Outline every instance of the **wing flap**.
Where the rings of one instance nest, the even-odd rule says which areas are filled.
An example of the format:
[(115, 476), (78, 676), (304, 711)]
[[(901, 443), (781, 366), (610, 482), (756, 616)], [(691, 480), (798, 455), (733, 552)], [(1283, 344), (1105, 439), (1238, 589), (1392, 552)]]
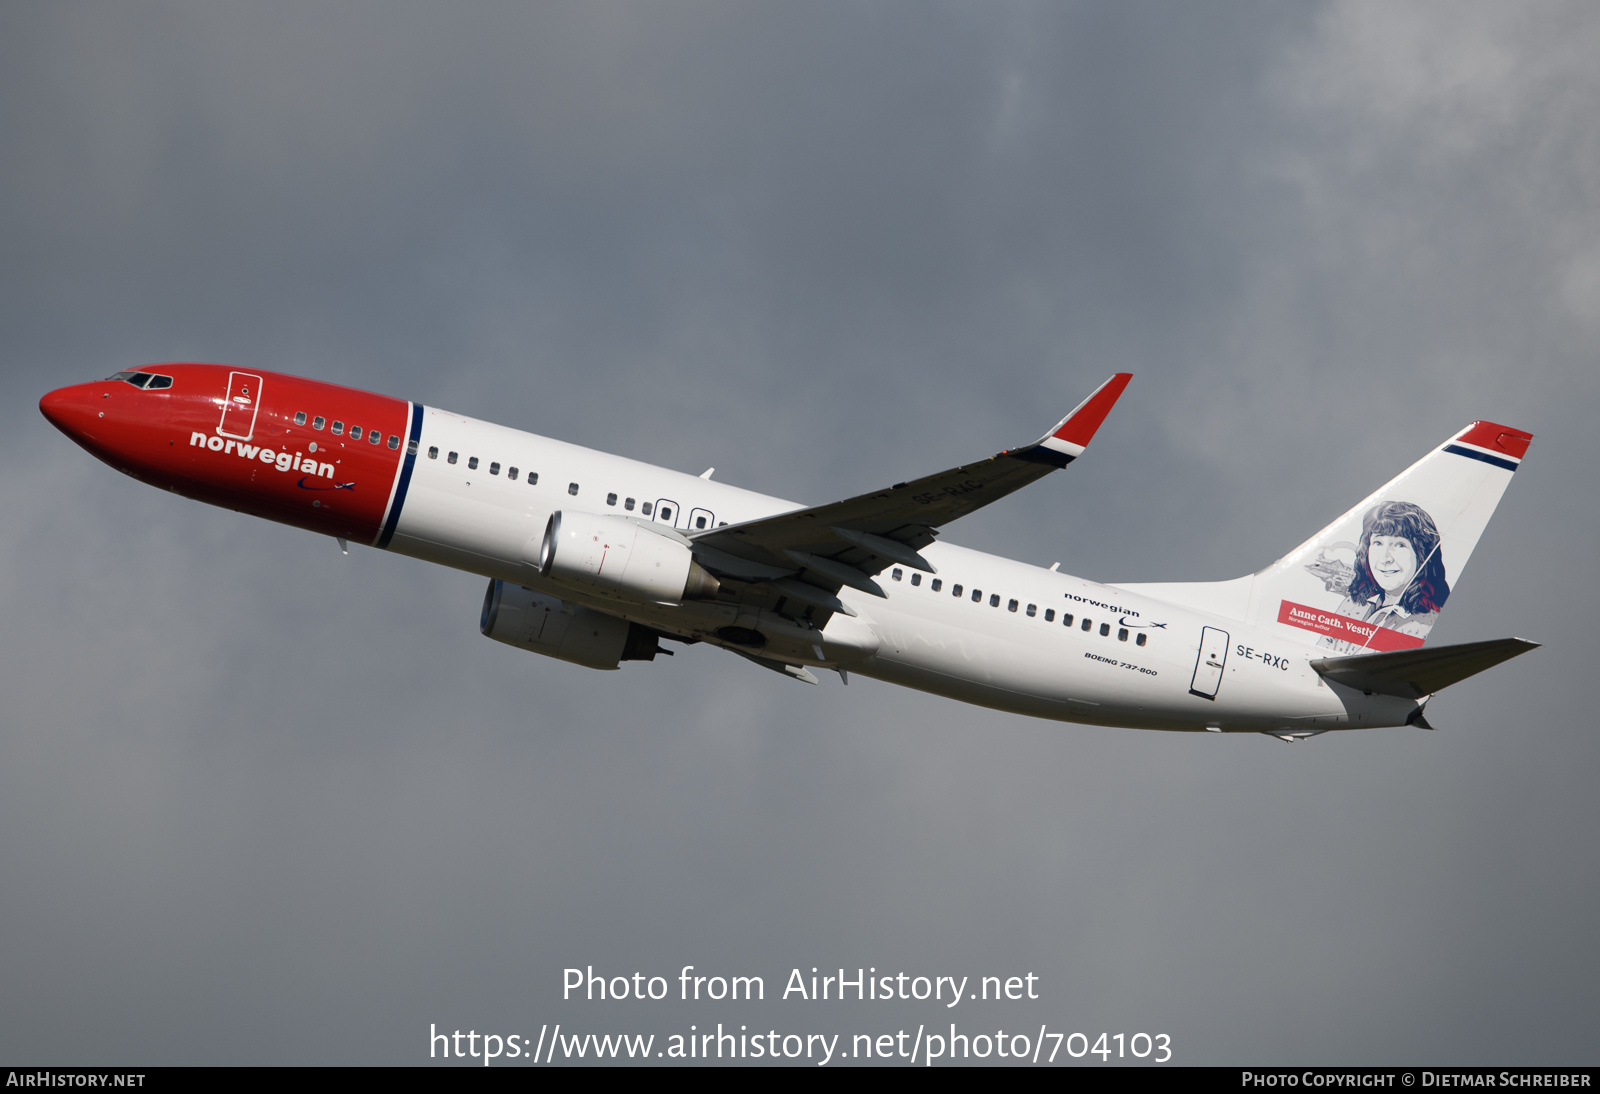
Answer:
[(1312, 668), (1326, 679), (1367, 692), (1417, 700), (1528, 651), (1540, 645), (1517, 637), (1472, 643), (1320, 659), (1311, 662)]

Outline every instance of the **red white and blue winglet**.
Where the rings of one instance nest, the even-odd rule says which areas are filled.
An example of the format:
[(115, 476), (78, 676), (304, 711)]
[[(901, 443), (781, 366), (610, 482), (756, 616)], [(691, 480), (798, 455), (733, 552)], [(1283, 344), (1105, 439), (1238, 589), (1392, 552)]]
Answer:
[(1039, 460), (1064, 466), (1081, 454), (1105, 419), (1131, 379), (1131, 373), (1119, 373), (1112, 376), (1060, 421), (1051, 431), (1032, 446), (1013, 454), (1026, 458)]
[(1445, 451), (1475, 459), (1514, 472), (1531, 443), (1532, 435), (1524, 431), (1490, 422), (1475, 421), (1445, 444)]

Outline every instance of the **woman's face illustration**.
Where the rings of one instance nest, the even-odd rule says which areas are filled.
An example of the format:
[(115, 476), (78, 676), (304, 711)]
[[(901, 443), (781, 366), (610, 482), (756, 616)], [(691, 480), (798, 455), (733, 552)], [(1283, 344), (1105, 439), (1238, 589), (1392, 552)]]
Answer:
[(1368, 561), (1374, 579), (1385, 592), (1385, 600), (1395, 600), (1411, 582), (1417, 571), (1418, 564), (1415, 552), (1410, 541), (1404, 537), (1373, 535), (1369, 543)]

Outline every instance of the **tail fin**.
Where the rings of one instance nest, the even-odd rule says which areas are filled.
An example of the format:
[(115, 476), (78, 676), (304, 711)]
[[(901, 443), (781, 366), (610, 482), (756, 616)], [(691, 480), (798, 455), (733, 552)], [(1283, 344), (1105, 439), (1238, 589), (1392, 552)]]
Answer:
[(1523, 431), (1480, 420), (1469, 425), (1301, 545), (1259, 573), (1231, 582), (1135, 586), (1141, 591), (1187, 606), (1212, 611), (1280, 632), (1284, 639), (1348, 654), (1422, 647), (1533, 436)]

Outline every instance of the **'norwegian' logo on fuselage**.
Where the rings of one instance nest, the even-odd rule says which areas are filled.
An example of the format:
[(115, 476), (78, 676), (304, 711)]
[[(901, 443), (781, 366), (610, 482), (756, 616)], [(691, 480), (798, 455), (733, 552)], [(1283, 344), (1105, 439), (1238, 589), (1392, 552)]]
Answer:
[[(336, 468), (333, 464), (321, 462), (300, 452), (275, 451), (269, 447), (250, 445), (238, 440), (215, 436), (196, 431), (191, 433), (189, 444), (212, 451), (236, 456), (247, 461), (256, 461), (273, 466), (280, 472), (298, 471), (305, 476), (314, 476), (331, 480), (335, 477)], [(354, 484), (346, 484), (343, 488), (352, 488)]]

